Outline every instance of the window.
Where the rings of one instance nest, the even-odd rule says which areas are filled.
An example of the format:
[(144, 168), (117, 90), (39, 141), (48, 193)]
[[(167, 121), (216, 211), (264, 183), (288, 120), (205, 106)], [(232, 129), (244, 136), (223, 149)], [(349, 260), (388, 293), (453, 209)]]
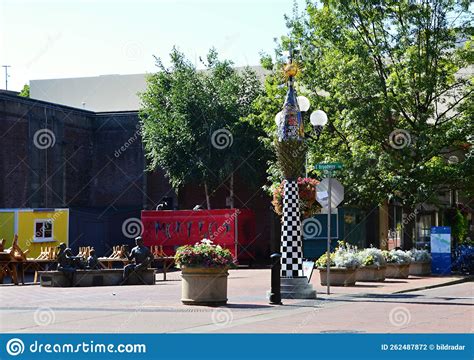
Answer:
[(45, 242), (54, 241), (53, 236), (53, 221), (50, 219), (42, 219), (40, 220), (36, 220), (35, 223), (35, 230), (34, 241), (37, 242)]

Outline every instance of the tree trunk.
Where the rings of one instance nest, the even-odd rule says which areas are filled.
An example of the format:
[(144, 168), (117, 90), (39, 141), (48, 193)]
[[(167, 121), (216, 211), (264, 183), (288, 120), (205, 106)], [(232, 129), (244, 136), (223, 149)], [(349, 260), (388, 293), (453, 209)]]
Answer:
[(388, 250), (388, 215), (389, 217), (388, 210), (388, 201), (384, 200), (382, 204), (379, 205), (379, 248), (383, 250)]
[(414, 247), (416, 238), (415, 232), (416, 230), (416, 223), (418, 211), (412, 207), (404, 207), (403, 210), (404, 211), (403, 216), (403, 228), (402, 243), (402, 247), (404, 250), (408, 250)]
[(211, 210), (210, 200), (208, 188), (207, 182), (204, 182), (205, 193), (206, 199), (207, 209), (210, 210)]
[(230, 194), (230, 208), (233, 209), (234, 207), (234, 174), (232, 171), (230, 178), (230, 184), (229, 188)]

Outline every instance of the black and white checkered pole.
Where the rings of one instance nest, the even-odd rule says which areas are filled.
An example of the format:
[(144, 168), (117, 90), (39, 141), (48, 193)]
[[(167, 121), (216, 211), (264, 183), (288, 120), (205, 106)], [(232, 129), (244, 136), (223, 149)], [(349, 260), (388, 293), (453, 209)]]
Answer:
[(298, 185), (296, 180), (286, 180), (284, 184), (283, 211), (281, 243), (282, 263), (281, 276), (285, 278), (302, 277), (303, 275), (303, 260), (300, 213), (299, 206), (299, 198)]
[[(298, 103), (294, 82), (294, 77), (298, 70), (296, 65), (292, 63), (292, 56), (290, 51), (289, 63), (285, 66), (284, 71), (288, 79), (288, 90), (282, 111), (276, 116), (278, 139), (276, 146), (278, 161), (285, 179), (284, 185), (281, 242), (280, 246), (281, 250), (281, 299), (316, 299), (316, 293), (303, 272), (303, 262), (302, 235), (299, 202), (299, 192), (297, 178), (303, 173), (304, 161), (306, 151), (303, 118)], [(272, 276), (277, 275), (272, 271)]]

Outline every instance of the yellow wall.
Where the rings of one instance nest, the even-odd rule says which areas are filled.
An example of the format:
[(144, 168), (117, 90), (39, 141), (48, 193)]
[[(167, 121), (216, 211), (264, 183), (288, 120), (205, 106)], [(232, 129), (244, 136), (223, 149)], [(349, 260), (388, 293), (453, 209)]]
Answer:
[[(41, 247), (55, 247), (62, 242), (68, 244), (68, 230), (69, 214), (68, 210), (57, 210), (49, 212), (35, 211), (18, 211), (18, 237), (19, 239), (18, 244), (22, 250), (30, 249), (26, 257), (35, 258), (40, 254)], [(34, 242), (35, 222), (38, 219), (51, 219), (53, 224), (53, 234), (54, 242)]]
[(0, 239), (5, 239), (6, 241), (6, 247), (10, 247), (12, 243), (14, 235), (15, 215), (16, 214), (12, 211), (10, 212), (0, 212)]

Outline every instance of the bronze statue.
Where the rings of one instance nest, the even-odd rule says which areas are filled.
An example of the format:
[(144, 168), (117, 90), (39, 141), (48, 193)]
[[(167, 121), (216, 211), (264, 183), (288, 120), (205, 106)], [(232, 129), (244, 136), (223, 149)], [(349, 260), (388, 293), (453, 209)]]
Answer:
[(60, 243), (58, 246), (59, 252), (57, 256), (58, 265), (56, 269), (62, 272), (68, 279), (71, 286), (73, 283), (73, 279), (75, 271), (79, 268), (83, 268), (82, 259), (77, 256), (73, 256), (71, 249), (67, 247), (65, 243)]
[(86, 269), (94, 270), (95, 269), (99, 269), (99, 262), (94, 249), (93, 249), (89, 251), (89, 256), (86, 261)]
[(136, 246), (132, 250), (130, 254), (127, 253), (127, 258), (133, 263), (126, 265), (124, 268), (122, 285), (127, 279), (132, 272), (136, 273), (147, 269), (150, 265), (154, 259), (152, 254), (148, 247), (144, 246), (143, 240), (141, 236), (135, 238)]

